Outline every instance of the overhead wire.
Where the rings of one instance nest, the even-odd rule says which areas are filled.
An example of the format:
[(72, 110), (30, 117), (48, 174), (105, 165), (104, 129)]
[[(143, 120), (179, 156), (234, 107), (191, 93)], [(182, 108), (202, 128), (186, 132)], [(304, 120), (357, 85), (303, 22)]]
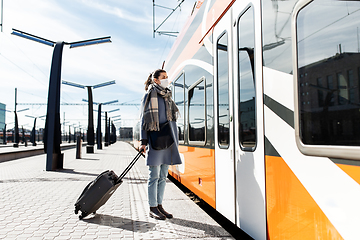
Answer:
[[(11, 38), (9, 38), (6, 34), (5, 37), (16, 47), (17, 47), (20, 52), (35, 66), (39, 71), (40, 72), (46, 77), (48, 77), (40, 68), (40, 67), (33, 62), (30, 57), (26, 55), (20, 47), (11, 40)], [(45, 85), (47, 84), (42, 84)]]
[(298, 41), (298, 43), (301, 42), (306, 39), (319, 32), (336, 23), (353, 14), (359, 11), (360, 11), (360, 8), (356, 10), (350, 13), (349, 13), (342, 17), (336, 20), (325, 26), (310, 34), (302, 39)]
[(0, 52), (0, 56), (1, 56), (8, 61), (21, 70), (32, 78), (39, 82), (39, 83), (44, 84), (41, 82), (32, 75), (29, 73), (24, 69), (12, 61), (8, 58), (6, 57), (1, 53)]
[[(163, 57), (163, 56), (169, 42), (171, 36), (168, 36), (167, 42), (166, 43), (164, 47), (163, 46), (163, 51), (160, 58), (158, 62), (159, 67), (162, 61)], [(178, 12), (175, 20), (171, 30), (172, 32), (174, 29), (176, 24), (180, 24), (178, 22), (178, 17), (179, 19), (180, 12)]]
[[(350, 13), (347, 9), (347, 14), (344, 16), (338, 19), (323, 27), (312, 33), (300, 40), (298, 40), (298, 44), (299, 43), (312, 36), (323, 30), (332, 25), (355, 13), (359, 11), (360, 11), (360, 9), (358, 9)], [(267, 63), (270, 64), (276, 60), (279, 57), (287, 51), (291, 46), (292, 45), (288, 45), (283, 51), (271, 60), (271, 61)], [(275, 36), (278, 38), (287, 39), (283, 37), (281, 37), (276, 33), (276, 27), (275, 28)], [(279, 33), (280, 34), (284, 28), (285, 24), (281, 29)], [(289, 19), (288, 18), (286, 22), (288, 22)], [(275, 21), (276, 24), (276, 20)], [(348, 9), (348, 6), (347, 7)]]

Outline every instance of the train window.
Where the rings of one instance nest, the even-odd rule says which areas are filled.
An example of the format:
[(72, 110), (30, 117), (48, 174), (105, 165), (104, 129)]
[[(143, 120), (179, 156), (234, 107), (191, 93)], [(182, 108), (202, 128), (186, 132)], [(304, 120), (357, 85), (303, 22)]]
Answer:
[(217, 104), (218, 112), (217, 119), (218, 117), (218, 143), (220, 147), (227, 148), (229, 145), (230, 135), (229, 130), (230, 124), (229, 101), (229, 88), (228, 51), (228, 33), (226, 32), (218, 39), (217, 46), (217, 96), (218, 100)]
[(188, 114), (189, 120), (189, 125), (188, 129), (189, 133), (189, 139), (192, 144), (199, 144), (204, 145), (206, 137), (206, 112), (205, 101), (206, 97), (205, 86), (205, 78), (202, 78), (196, 82), (191, 86), (190, 86), (188, 91), (189, 115)]
[[(318, 147), (335, 146), (360, 146), (360, 76), (356, 73), (359, 67), (360, 59), (360, 47), (359, 42), (360, 28), (360, 1), (312, 1), (299, 11), (296, 19), (297, 55), (297, 89), (298, 94), (297, 119), (297, 134), (303, 145), (314, 145)], [(322, 155), (331, 156), (335, 155), (322, 150)], [(340, 154), (347, 151), (336, 151)], [(303, 92), (310, 93), (304, 96)], [(308, 102), (304, 105), (300, 103)], [(334, 148), (334, 152), (339, 149)]]
[(206, 91), (206, 120), (207, 118), (206, 134), (207, 138), (206, 143), (207, 145), (214, 146), (214, 113), (214, 104), (213, 82), (213, 78), (214, 77), (210, 76), (206, 79), (205, 93)]
[(253, 151), (256, 145), (256, 108), (255, 101), (256, 97), (255, 90), (254, 56), (255, 39), (254, 24), (254, 17), (253, 8), (251, 7), (239, 18), (238, 29), (238, 47), (239, 45), (238, 56), (239, 86), (238, 92), (239, 92), (239, 138), (240, 145), (243, 150)]
[(184, 73), (183, 73), (174, 81), (173, 88), (173, 97), (176, 104), (179, 110), (179, 117), (177, 121), (179, 141), (184, 141), (184, 129), (185, 121), (184, 123), (185, 117), (185, 112), (184, 96), (185, 92), (184, 85), (184, 79), (185, 81)]

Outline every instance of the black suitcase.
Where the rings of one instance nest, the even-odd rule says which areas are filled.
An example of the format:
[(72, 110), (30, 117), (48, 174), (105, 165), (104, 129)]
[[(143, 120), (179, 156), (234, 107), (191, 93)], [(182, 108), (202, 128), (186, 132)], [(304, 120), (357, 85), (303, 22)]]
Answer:
[(77, 200), (75, 204), (75, 214), (78, 214), (79, 211), (81, 211), (81, 215), (79, 215), (79, 219), (82, 219), (92, 213), (96, 213), (96, 212), (101, 206), (105, 204), (115, 191), (121, 184), (123, 178), (129, 171), (140, 157), (142, 152), (139, 152), (122, 173), (119, 177), (112, 171), (108, 170), (102, 173), (94, 180), (87, 185)]

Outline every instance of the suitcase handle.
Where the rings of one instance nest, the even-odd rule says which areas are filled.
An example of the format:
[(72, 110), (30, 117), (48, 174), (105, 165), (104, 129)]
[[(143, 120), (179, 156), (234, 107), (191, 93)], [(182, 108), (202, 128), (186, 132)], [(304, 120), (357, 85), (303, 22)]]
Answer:
[(120, 175), (117, 180), (116, 183), (117, 184), (121, 182), (124, 177), (129, 171), (137, 161), (140, 157), (141, 155), (142, 157), (142, 151), (141, 151), (139, 152), (138, 152), (136, 156), (134, 158), (130, 163)]

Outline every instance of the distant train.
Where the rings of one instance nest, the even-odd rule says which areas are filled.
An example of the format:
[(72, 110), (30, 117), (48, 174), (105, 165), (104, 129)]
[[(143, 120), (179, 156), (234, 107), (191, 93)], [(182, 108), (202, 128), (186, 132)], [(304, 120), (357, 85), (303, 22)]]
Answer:
[(197, 2), (192, 15), (177, 39), (166, 61), (165, 67), (172, 82), (173, 97), (182, 114), (178, 122), (181, 155), (184, 164), (170, 168), (171, 175), (244, 231), (255, 239), (360, 239), (360, 45), (359, 41), (360, 15), (360, 1), (256, 0), (205, 0)]
[[(25, 134), (23, 136), (23, 134), (20, 128), (19, 135), (19, 142), (23, 143), (25, 141), (29, 142), (31, 139), (31, 133), (27, 131), (23, 133)], [(14, 132), (12, 131), (7, 131), (6, 134), (6, 141), (7, 143), (14, 142)], [(0, 131), (0, 143), (3, 144), (4, 142), (4, 135), (3, 131)]]

